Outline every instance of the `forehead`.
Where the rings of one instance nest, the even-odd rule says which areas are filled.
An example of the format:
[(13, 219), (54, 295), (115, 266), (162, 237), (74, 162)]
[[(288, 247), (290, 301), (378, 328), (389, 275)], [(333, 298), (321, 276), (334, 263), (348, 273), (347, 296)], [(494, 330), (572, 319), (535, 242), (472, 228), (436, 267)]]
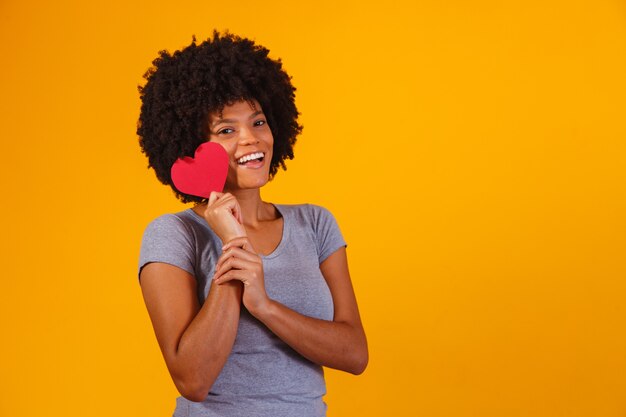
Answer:
[(223, 109), (214, 111), (209, 114), (209, 120), (212, 125), (224, 119), (235, 119), (245, 117), (257, 112), (262, 111), (262, 108), (256, 99), (248, 100), (242, 100), (244, 99), (231, 103), (224, 106)]

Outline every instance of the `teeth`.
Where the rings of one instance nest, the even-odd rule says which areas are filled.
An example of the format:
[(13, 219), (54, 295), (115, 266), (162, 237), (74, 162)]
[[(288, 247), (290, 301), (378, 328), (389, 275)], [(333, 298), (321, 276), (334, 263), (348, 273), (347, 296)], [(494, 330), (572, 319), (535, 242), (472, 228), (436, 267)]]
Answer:
[(238, 163), (241, 164), (251, 160), (260, 158), (264, 156), (265, 155), (261, 152), (257, 152), (257, 153), (250, 154), (242, 157), (237, 160)]

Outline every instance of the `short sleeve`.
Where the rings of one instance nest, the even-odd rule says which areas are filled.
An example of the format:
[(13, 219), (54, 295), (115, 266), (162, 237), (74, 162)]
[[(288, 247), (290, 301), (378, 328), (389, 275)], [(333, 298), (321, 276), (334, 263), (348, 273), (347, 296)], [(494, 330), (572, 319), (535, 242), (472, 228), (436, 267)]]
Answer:
[(193, 236), (187, 227), (180, 218), (172, 214), (168, 214), (159, 217), (151, 222), (146, 228), (143, 235), (140, 252), (138, 274), (145, 265), (152, 262), (162, 262), (176, 266), (194, 275), (194, 249)]
[(318, 254), (320, 264), (333, 253), (341, 247), (346, 247), (347, 245), (345, 241), (334, 217), (328, 209), (319, 206), (311, 205), (314, 212), (314, 224), (316, 235)]

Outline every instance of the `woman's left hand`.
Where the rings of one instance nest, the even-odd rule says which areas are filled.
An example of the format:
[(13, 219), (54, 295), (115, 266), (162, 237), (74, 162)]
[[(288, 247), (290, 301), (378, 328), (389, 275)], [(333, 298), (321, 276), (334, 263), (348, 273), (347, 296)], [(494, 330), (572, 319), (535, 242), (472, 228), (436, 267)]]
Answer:
[(222, 284), (234, 280), (240, 280), (243, 284), (243, 304), (253, 316), (263, 310), (269, 304), (270, 300), (266, 292), (264, 284), (264, 276), (262, 259), (256, 252), (246, 236), (235, 238), (227, 242), (222, 248), (223, 252), (217, 262), (213, 279), (216, 284)]

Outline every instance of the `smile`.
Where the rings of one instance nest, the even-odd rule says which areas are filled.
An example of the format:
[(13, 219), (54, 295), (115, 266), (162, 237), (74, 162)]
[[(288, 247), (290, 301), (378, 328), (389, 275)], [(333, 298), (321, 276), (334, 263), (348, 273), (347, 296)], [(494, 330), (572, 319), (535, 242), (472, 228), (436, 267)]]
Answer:
[(244, 165), (249, 162), (251, 161), (258, 162), (262, 162), (264, 158), (265, 154), (262, 152), (257, 152), (246, 155), (245, 155), (237, 160), (238, 165)]

